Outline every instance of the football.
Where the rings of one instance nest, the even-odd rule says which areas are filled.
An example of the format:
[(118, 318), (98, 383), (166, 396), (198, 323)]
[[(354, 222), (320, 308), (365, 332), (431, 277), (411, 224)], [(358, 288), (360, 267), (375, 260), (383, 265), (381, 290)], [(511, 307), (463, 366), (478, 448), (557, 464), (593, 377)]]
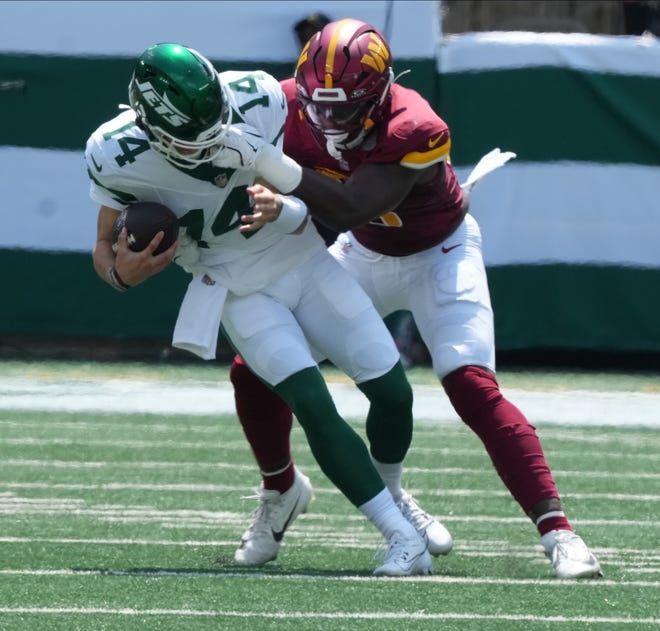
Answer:
[(112, 248), (116, 253), (118, 237), (122, 229), (126, 227), (129, 248), (135, 252), (144, 250), (158, 232), (163, 231), (164, 237), (152, 255), (160, 254), (169, 248), (178, 237), (179, 228), (178, 219), (172, 210), (160, 203), (143, 201), (134, 203), (127, 207), (119, 216), (114, 223), (112, 233)]

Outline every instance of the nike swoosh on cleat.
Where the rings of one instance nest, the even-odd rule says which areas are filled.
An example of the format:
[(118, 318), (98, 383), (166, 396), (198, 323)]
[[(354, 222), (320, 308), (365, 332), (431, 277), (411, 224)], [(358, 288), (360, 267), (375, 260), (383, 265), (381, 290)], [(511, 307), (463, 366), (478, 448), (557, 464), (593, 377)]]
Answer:
[(295, 512), (300, 502), (297, 502), (294, 506), (286, 521), (285, 522), (281, 531), (276, 531), (271, 528), (272, 534), (274, 539), (279, 543), (282, 539), (287, 528), (292, 519)]
[(441, 249), (443, 254), (445, 254), (456, 248), (461, 246), (462, 244), (460, 243), (449, 247), (442, 246)]

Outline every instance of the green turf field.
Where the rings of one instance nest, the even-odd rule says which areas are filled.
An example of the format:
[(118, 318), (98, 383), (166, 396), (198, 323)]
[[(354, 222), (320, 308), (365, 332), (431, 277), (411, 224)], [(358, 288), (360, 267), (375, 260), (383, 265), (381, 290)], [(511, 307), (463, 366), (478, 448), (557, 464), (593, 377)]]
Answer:
[[(450, 420), (418, 423), (407, 463), (405, 486), (452, 531), (456, 544), (450, 556), (434, 560), (434, 576), (405, 579), (371, 578), (380, 537), (376, 531), (326, 480), (311, 456), (299, 426), (293, 434), (297, 463), (312, 479), (317, 500), (289, 531), (277, 561), (255, 570), (234, 566), (230, 559), (257, 502), (249, 498), (259, 481), (239, 425), (232, 414), (132, 413), (131, 381), (158, 383), (171, 394), (179, 383), (226, 381), (227, 368), (156, 365), (1, 362), (0, 371), (0, 461), (0, 630), (173, 630), (190, 629), (350, 631), (429, 630), (652, 629), (660, 626), (660, 426), (536, 425), (570, 519), (601, 561), (605, 575), (601, 580), (563, 581), (556, 579), (539, 546), (535, 531), (501, 484), (477, 438), (461, 423)], [(531, 390), (659, 393), (658, 375), (603, 375), (533, 372), (500, 374), (503, 386)], [(25, 405), (20, 409), (6, 405), (16, 378), (34, 384), (34, 394), (51, 384), (51, 396), (65, 409), (67, 394), (60, 384), (116, 384), (118, 398), (125, 391), (125, 412), (31, 410), (29, 389), (21, 390)], [(413, 384), (433, 384), (429, 370), (416, 369), (409, 372)], [(363, 435), (363, 424), (357, 417), (351, 423)], [(336, 371), (326, 370), (329, 381), (339, 379)]]

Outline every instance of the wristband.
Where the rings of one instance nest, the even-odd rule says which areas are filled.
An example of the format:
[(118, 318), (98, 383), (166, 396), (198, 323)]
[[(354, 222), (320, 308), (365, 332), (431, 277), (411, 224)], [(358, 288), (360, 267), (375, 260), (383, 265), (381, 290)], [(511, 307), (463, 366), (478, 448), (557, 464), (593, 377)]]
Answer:
[(280, 234), (289, 234), (294, 232), (301, 226), (307, 215), (307, 207), (303, 201), (295, 197), (284, 196), (280, 196), (282, 204), (280, 212), (276, 220), (272, 222), (273, 229)]
[(296, 162), (283, 153), (273, 145), (265, 145), (260, 149), (255, 162), (255, 168), (259, 174), (280, 192), (286, 194), (294, 190), (300, 183), (302, 179), (302, 167)]
[(117, 290), (121, 292), (124, 292), (131, 287), (125, 283), (118, 274), (114, 266), (109, 267), (107, 271), (107, 275), (109, 279), (112, 286)]

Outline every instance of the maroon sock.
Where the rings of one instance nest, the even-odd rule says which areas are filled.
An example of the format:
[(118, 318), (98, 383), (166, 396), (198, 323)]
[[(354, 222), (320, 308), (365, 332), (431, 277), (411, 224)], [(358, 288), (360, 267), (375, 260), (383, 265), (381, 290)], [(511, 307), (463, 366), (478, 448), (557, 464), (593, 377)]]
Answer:
[(540, 501), (559, 497), (558, 492), (535, 430), (518, 408), (503, 397), (494, 375), (484, 368), (473, 366), (458, 369), (444, 378), (443, 385), (454, 408), (463, 421), (478, 435), (485, 447), (498, 474), (512, 495), (526, 514)]
[(277, 490), (284, 493), (293, 483), (294, 470), (290, 449), (290, 435), (293, 419), (292, 412), (286, 403), (249, 370), (240, 357), (236, 356), (230, 370), (230, 378), (234, 387), (236, 410), (245, 435), (251, 447), (262, 475), (264, 488)]

